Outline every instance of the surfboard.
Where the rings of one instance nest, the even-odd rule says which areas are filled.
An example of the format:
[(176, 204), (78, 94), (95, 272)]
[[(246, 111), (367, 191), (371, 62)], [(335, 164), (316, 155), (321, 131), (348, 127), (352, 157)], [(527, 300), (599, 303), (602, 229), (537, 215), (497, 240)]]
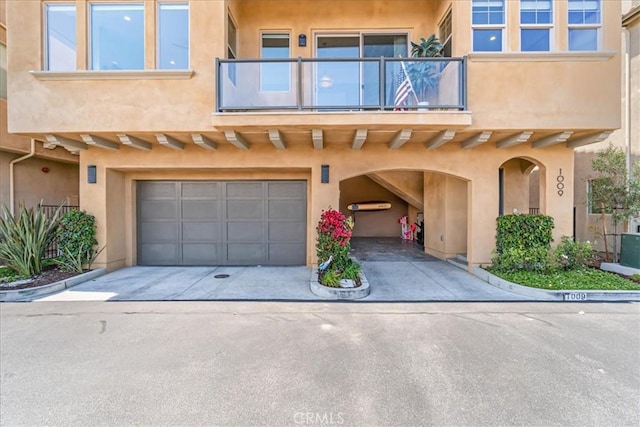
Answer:
[(348, 210), (353, 211), (375, 211), (386, 210), (391, 208), (391, 203), (384, 201), (367, 201), (363, 202), (355, 202), (347, 206)]

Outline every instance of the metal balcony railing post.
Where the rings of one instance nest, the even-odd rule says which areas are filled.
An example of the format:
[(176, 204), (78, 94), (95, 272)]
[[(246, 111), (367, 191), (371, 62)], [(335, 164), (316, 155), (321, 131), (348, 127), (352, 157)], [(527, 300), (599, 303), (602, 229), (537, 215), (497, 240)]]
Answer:
[(221, 112), (221, 104), (220, 102), (221, 98), (220, 71), (220, 62), (219, 58), (215, 58), (216, 80), (216, 110), (217, 112)]
[(301, 111), (303, 106), (302, 85), (302, 58), (298, 56), (297, 67), (297, 106), (299, 111)]
[(462, 59), (462, 71), (461, 75), (463, 75), (462, 98), (463, 111), (466, 111), (468, 107), (467, 105), (468, 101), (468, 97), (467, 66), (467, 56), (463, 56)]
[(386, 84), (385, 80), (386, 74), (385, 69), (386, 65), (385, 58), (381, 56), (379, 64), (379, 98), (380, 110), (384, 112), (385, 102), (385, 92)]

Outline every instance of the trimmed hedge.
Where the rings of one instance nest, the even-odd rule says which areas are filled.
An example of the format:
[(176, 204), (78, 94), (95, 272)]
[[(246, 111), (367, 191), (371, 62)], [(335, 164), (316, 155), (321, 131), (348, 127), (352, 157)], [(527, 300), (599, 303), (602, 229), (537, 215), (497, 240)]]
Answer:
[(524, 270), (529, 271), (544, 271), (550, 266), (549, 251), (553, 240), (552, 233), (554, 222), (552, 217), (544, 215), (509, 214), (497, 217), (496, 254), (492, 261), (494, 270), (505, 272), (511, 272)]

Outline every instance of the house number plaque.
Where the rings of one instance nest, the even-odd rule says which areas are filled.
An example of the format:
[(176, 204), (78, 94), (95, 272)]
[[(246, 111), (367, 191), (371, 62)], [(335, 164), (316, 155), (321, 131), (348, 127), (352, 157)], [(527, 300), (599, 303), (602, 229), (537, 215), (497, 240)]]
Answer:
[(564, 177), (562, 174), (562, 170), (560, 167), (559, 171), (559, 175), (557, 177), (557, 182), (556, 186), (558, 195), (561, 196), (563, 195), (564, 191)]

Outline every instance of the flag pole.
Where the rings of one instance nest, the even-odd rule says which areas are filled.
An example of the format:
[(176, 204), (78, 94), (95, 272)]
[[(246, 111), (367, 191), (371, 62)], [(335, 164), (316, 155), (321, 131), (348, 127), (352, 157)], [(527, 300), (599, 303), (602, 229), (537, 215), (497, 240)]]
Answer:
[(404, 74), (405, 75), (411, 89), (412, 94), (413, 93), (416, 103), (416, 105), (419, 104), (419, 101), (416, 93), (413, 87), (413, 85), (410, 77), (407, 71), (405, 66), (404, 61), (400, 61)]

